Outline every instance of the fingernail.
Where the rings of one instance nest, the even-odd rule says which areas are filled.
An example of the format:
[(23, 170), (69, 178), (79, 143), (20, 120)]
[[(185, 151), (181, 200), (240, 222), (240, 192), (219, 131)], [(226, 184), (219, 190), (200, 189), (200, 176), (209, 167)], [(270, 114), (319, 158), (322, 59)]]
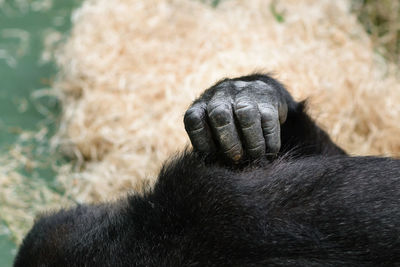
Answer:
[(241, 155), (239, 154), (237, 154), (233, 156), (233, 160), (235, 161), (239, 161), (241, 157)]

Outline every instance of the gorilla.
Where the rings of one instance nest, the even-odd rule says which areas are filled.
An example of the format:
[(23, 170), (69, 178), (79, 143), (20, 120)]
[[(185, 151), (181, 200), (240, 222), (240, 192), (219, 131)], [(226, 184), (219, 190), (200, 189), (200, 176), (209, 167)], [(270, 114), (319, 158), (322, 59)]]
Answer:
[(44, 215), (38, 219), (23, 241), (14, 263), (15, 267), (44, 266), (400, 266), (400, 160), (380, 157), (351, 157), (331, 140), (327, 133), (317, 126), (305, 111), (305, 103), (295, 101), (281, 83), (267, 74), (253, 74), (245, 77), (221, 80), (202, 94), (185, 113), (184, 123), (193, 147), (169, 159), (161, 169), (155, 186), (142, 195), (130, 195), (116, 202), (93, 205), (83, 205)]

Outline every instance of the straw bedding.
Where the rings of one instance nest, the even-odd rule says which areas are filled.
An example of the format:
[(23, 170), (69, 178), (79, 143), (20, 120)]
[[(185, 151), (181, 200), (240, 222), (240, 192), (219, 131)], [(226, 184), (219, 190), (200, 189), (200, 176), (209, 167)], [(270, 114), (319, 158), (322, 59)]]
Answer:
[(330, 133), (333, 138), (351, 154), (377, 154), (400, 156), (400, 84), (393, 71), (394, 67), (375, 54), (368, 36), (350, 11), (349, 2), (344, 0), (293, 0), (274, 2), (266, 0), (228, 0), (215, 8), (193, 0), (86, 0), (73, 16), (73, 27), (68, 40), (55, 55), (60, 71), (55, 87), (64, 105), (59, 133), (51, 141), (62, 147), (64, 152), (76, 159), (75, 167), (60, 170), (58, 178), (66, 189), (66, 193), (78, 201), (98, 201), (117, 197), (128, 191), (139, 192), (154, 182), (156, 174), (163, 160), (189, 143), (182, 122), (184, 111), (201, 91), (223, 77), (232, 77), (258, 71), (273, 71), (278, 79), (284, 82), (297, 100), (308, 97), (310, 114)]

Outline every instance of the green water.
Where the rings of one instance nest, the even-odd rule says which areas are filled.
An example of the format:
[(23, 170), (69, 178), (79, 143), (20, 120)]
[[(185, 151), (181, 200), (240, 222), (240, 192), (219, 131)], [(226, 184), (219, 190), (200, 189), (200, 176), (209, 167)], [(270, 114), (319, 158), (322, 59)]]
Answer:
[[(73, 8), (79, 5), (80, 0), (0, 0), (0, 154), (8, 153), (10, 148), (17, 142), (29, 147), (32, 152), (32, 157), (39, 158), (44, 162), (51, 162), (52, 155), (43, 152), (43, 147), (47, 146), (46, 142), (54, 130), (59, 109), (59, 104), (55, 98), (47, 96), (41, 97), (35, 97), (35, 92), (48, 88), (56, 72), (55, 64), (43, 60), (42, 55), (45, 37), (54, 32), (66, 33), (71, 25), (70, 17)], [(17, 249), (6, 232), (1, 230), (2, 225), (0, 220), (0, 267), (11, 266)], [(50, 163), (46, 166), (23, 173), (32, 179), (46, 179), (50, 181), (55, 177)], [(37, 132), (44, 128), (49, 129), (45, 141), (32, 141), (25, 143), (20, 140), (20, 133), (28, 131)]]

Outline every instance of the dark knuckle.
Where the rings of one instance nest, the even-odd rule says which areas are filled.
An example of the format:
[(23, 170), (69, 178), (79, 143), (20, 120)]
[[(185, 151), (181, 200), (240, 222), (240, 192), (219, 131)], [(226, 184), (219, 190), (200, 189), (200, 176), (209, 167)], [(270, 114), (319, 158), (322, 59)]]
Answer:
[(190, 118), (197, 113), (198, 109), (192, 107), (188, 109), (185, 113), (185, 118)]
[(242, 108), (236, 109), (236, 114), (240, 116), (253, 116), (257, 115), (257, 110), (252, 106), (250, 105)]
[(250, 121), (245, 123), (246, 122), (241, 123), (241, 127), (240, 127), (243, 132), (248, 133), (253, 133), (258, 130), (257, 127), (256, 121)]
[(200, 127), (203, 116), (203, 112), (199, 109), (190, 109), (188, 110), (187, 110), (184, 116), (184, 122), (187, 127), (191, 128), (195, 128)]
[(209, 113), (218, 112), (222, 111), (227, 110), (229, 109), (229, 105), (226, 102), (222, 101), (213, 101), (208, 104), (207, 109)]
[(261, 150), (265, 148), (265, 144), (264, 141), (260, 141), (258, 142), (252, 146), (249, 146), (249, 150)]
[(276, 121), (278, 119), (278, 115), (277, 112), (272, 109), (266, 109), (268, 110), (264, 110), (260, 111), (261, 115), (261, 119), (262, 123), (267, 123), (272, 121)]
[(219, 105), (211, 106), (208, 113), (211, 120), (215, 122), (215, 123), (219, 125), (223, 125), (228, 124), (231, 120), (231, 113), (229, 107), (226, 106), (228, 105), (220, 104)]
[(225, 149), (225, 153), (228, 154), (236, 154), (241, 153), (241, 151), (242, 149), (240, 144), (238, 143), (236, 143), (230, 146), (227, 146)]
[(237, 100), (236, 106), (236, 110), (240, 111), (241, 110), (246, 110), (253, 109), (254, 107), (254, 105), (248, 100), (239, 100), (238, 102)]
[(264, 132), (268, 133), (272, 133), (275, 132), (276, 128), (277, 128), (277, 124), (275, 123), (270, 123), (272, 122), (264, 124), (262, 128)]
[(243, 110), (236, 112), (236, 115), (243, 129), (254, 125), (259, 121), (260, 121), (260, 117), (257, 111), (248, 109), (250, 110)]

